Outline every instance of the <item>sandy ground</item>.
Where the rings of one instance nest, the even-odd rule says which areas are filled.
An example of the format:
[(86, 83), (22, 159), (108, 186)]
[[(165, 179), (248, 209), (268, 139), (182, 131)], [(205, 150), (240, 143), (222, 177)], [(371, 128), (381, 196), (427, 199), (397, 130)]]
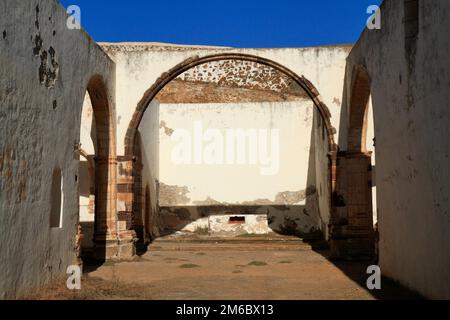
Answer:
[(274, 246), (266, 246), (267, 250), (262, 247), (245, 244), (231, 246), (209, 245), (206, 251), (202, 244), (185, 246), (187, 250), (183, 250), (183, 246), (177, 248), (160, 246), (128, 262), (108, 262), (86, 274), (83, 278), (81, 291), (71, 292), (66, 289), (63, 283), (56, 283), (27, 299), (163, 299), (183, 300), (212, 299), (239, 300), (256, 299), (260, 300), (335, 299), (365, 300), (372, 299), (401, 299), (418, 298), (414, 294), (387, 280), (382, 280), (382, 291), (370, 291), (364, 287), (368, 276), (365, 272), (367, 264), (356, 262), (335, 264), (326, 259), (327, 252), (314, 251), (304, 246), (303, 250), (299, 250), (298, 243), (294, 250), (280, 250)]

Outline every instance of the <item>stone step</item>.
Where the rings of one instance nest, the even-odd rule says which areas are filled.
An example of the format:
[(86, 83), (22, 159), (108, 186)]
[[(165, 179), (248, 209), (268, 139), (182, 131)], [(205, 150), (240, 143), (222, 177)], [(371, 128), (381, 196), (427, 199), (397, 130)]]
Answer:
[(321, 240), (319, 239), (308, 239), (296, 236), (275, 234), (275, 233), (256, 235), (252, 234), (237, 236), (228, 236), (206, 235), (201, 235), (193, 233), (181, 232), (176, 232), (170, 234), (159, 237), (153, 241), (158, 242), (172, 241), (185, 242), (201, 242), (205, 241), (208, 242), (212, 241), (221, 242), (239, 242), (246, 241), (250, 242), (259, 241), (280, 241), (284, 242), (291, 241), (299, 241), (303, 242), (306, 240)]
[(212, 243), (195, 243), (163, 244), (165, 245), (157, 244), (153, 244), (148, 247), (149, 251), (207, 251), (307, 251), (312, 250), (312, 247), (307, 244), (288, 244), (284, 245), (280, 244), (255, 243), (251, 244), (220, 244), (211, 242)]
[(184, 238), (176, 239), (158, 239), (160, 238), (154, 240), (154, 243), (160, 243), (158, 244), (167, 243), (213, 243), (224, 244), (229, 243), (233, 244), (234, 243), (246, 244), (261, 243), (294, 243), (292, 244), (299, 243), (306, 243), (301, 239), (248, 239), (242, 238), (244, 239), (234, 238), (210, 238), (188, 239), (182, 239)]
[(306, 241), (300, 238), (291, 236), (269, 235), (246, 237), (218, 237), (193, 235), (175, 236), (171, 235), (156, 239), (148, 248), (149, 251), (218, 251), (222, 250), (233, 251), (252, 251), (256, 250), (275, 251), (288, 251), (311, 250), (323, 250), (328, 249), (328, 242), (321, 240), (316, 240)]

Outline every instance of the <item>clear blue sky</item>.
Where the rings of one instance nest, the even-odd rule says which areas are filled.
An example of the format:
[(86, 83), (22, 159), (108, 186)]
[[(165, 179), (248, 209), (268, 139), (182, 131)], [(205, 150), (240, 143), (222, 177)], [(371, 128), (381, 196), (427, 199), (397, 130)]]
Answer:
[(365, 25), (368, 15), (366, 11), (368, 6), (374, 4), (379, 5), (382, 0), (247, 0), (105, 0), (59, 0), (63, 6), (78, 5), (81, 9), (81, 24), (97, 42), (120, 42), (124, 41), (163, 42), (182, 44), (212, 45), (242, 47), (296, 47), (332, 44), (353, 43), (357, 40)]

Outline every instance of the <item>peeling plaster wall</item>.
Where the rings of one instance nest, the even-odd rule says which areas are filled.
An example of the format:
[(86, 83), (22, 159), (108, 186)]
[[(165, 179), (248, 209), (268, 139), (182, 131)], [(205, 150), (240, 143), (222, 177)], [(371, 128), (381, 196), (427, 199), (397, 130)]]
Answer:
[[(308, 208), (304, 205), (288, 206), (266, 205), (238, 206), (240, 205), (228, 206), (223, 205), (209, 206), (192, 206), (162, 207), (160, 216), (164, 229), (169, 232), (180, 231), (203, 234), (206, 232), (211, 235), (218, 236), (237, 236), (247, 234), (268, 234), (273, 232), (286, 235), (294, 235), (306, 238), (322, 238), (323, 234), (320, 228), (320, 222), (315, 212), (317, 212), (317, 202), (310, 201)], [(230, 218), (236, 217), (245, 218), (241, 223), (232, 223)]]
[[(172, 230), (181, 229), (192, 231), (203, 226), (204, 220), (198, 220), (210, 216), (213, 221), (227, 219), (231, 214), (238, 215), (245, 214), (248, 218), (242, 232), (250, 229), (258, 233), (278, 232), (308, 234), (321, 230), (325, 231), (329, 218), (329, 206), (328, 143), (324, 124), (311, 100), (304, 99), (296, 101), (245, 103), (235, 104), (221, 103), (161, 104), (159, 108), (159, 203), (165, 227)], [(225, 163), (219, 164), (195, 163), (195, 123), (202, 123), (203, 133), (209, 129), (217, 129), (225, 138), (223, 146), (227, 147), (226, 130), (251, 130), (256, 129), (279, 130), (279, 150), (273, 149), (273, 154), (278, 160), (278, 170), (269, 175), (261, 175), (261, 164), (226, 164), (226, 151), (223, 158)], [(175, 136), (183, 129), (191, 135), (191, 163), (182, 164), (174, 162), (173, 153), (181, 145)], [(256, 216), (265, 216), (266, 223), (253, 225)], [(247, 146), (245, 150), (248, 162), (250, 140), (246, 139)], [(148, 141), (150, 136), (141, 134), (141, 140)], [(150, 117), (146, 115), (145, 127), (148, 127)], [(208, 143), (204, 143), (202, 155)], [(153, 166), (149, 163), (143, 167)], [(265, 142), (259, 138), (259, 143)]]
[(374, 113), (376, 143), (376, 181), (377, 185), (380, 264), (383, 274), (390, 277), (430, 298), (450, 298), (450, 144), (448, 140), (450, 133), (450, 78), (449, 67), (450, 38), (448, 34), (450, 27), (450, 2), (446, 0), (422, 0), (418, 2), (419, 6), (417, 37), (412, 36), (414, 31), (413, 25), (403, 22), (415, 20), (405, 16), (404, 1), (385, 0), (381, 7), (382, 17), (382, 29), (378, 31), (365, 30), (349, 56), (339, 144), (344, 150), (346, 145), (346, 122), (355, 67), (361, 65), (366, 68), (371, 79), (371, 90)]
[[(240, 204), (265, 199), (276, 204), (284, 204), (285, 198), (275, 199), (279, 193), (287, 191), (294, 192), (306, 190), (309, 164), (309, 153), (314, 107), (312, 101), (304, 100), (299, 102), (227, 104), (161, 104), (160, 109), (160, 123), (164, 122), (166, 127), (179, 132), (186, 131), (190, 136), (189, 145), (186, 149), (191, 152), (190, 163), (182, 164), (176, 163), (173, 156), (180, 148), (182, 141), (174, 134), (168, 135), (163, 127), (160, 131), (160, 182), (170, 186), (184, 186), (188, 193), (184, 200), (160, 193), (160, 206), (195, 205), (207, 204), (207, 198), (221, 203)], [(270, 137), (264, 134), (265, 142), (262, 137), (258, 137), (258, 142), (268, 147), (269, 154), (273, 156), (273, 166), (261, 163), (258, 152), (257, 164), (249, 164), (250, 139), (246, 139), (245, 164), (237, 164), (237, 144), (234, 149), (234, 164), (226, 164), (227, 149), (221, 157), (223, 164), (209, 164), (204, 161), (208, 144), (202, 135), (209, 129), (216, 130), (223, 136), (223, 148), (228, 143), (225, 130), (279, 130), (278, 154), (275, 148), (271, 150), (272, 145)], [(203, 144), (199, 154), (202, 158), (197, 164), (195, 145), (197, 141)], [(274, 167), (274, 172), (269, 175), (262, 175), (262, 168)], [(201, 124), (201, 136), (196, 134), (194, 126)], [(291, 199), (294, 205), (302, 199)], [(218, 188), (210, 188), (215, 184), (219, 184)], [(258, 144), (256, 152), (261, 150)]]
[[(0, 31), (4, 36), (0, 38), (0, 169), (0, 298), (11, 297), (65, 275), (67, 266), (75, 262), (75, 239), (79, 208), (78, 187), (76, 179), (78, 172), (78, 158), (74, 156), (74, 144), (80, 140), (80, 126), (83, 101), (89, 79), (96, 74), (103, 77), (109, 94), (114, 96), (114, 64), (108, 57), (83, 31), (66, 29), (66, 11), (55, 1), (31, 0), (27, 1), (3, 0), (0, 4)], [(61, 168), (64, 181), (64, 191), (62, 228), (50, 229), (50, 197), (52, 181), (52, 173), (57, 165)], [(110, 96), (110, 107), (115, 107)]]
[(319, 91), (324, 102), (329, 107), (332, 117), (332, 124), (337, 130), (339, 125), (340, 104), (345, 70), (346, 58), (351, 48), (349, 45), (302, 48), (276, 49), (238, 49), (218, 47), (201, 47), (166, 45), (147, 43), (125, 43), (113, 44), (103, 43), (102, 46), (110, 56), (117, 64), (117, 88), (116, 93), (118, 117), (117, 131), (118, 154), (124, 154), (124, 143), (125, 135), (136, 107), (147, 89), (151, 87), (160, 76), (178, 64), (194, 56), (204, 56), (221, 53), (241, 53), (254, 55), (273, 60), (290, 69), (298, 74), (303, 75), (313, 83)]
[[(261, 202), (257, 199), (263, 199), (274, 204), (295, 204), (302, 201), (301, 197), (288, 199), (276, 196), (285, 191), (300, 192), (308, 188), (309, 157), (314, 109), (312, 101), (305, 100), (293, 102), (226, 104), (160, 104), (160, 124), (165, 123), (160, 130), (160, 182), (168, 186), (186, 187), (188, 194), (184, 197), (175, 198), (160, 192), (160, 206), (193, 205), (209, 205), (208, 199), (222, 203), (237, 204)], [(279, 134), (277, 141), (279, 152), (275, 149), (271, 150), (271, 141), (267, 134), (258, 138), (258, 142), (268, 147), (269, 154), (273, 156), (273, 166), (261, 163), (259, 156), (260, 146), (257, 146), (257, 163), (249, 164), (250, 139), (246, 137), (245, 164), (238, 164), (236, 153), (234, 159), (235, 164), (227, 164), (226, 157), (228, 153), (224, 149), (223, 164), (207, 164), (204, 156), (207, 152), (208, 141), (204, 141), (204, 134), (209, 129), (216, 130), (223, 136), (222, 147), (226, 148), (229, 141), (226, 136), (226, 130), (278, 130)], [(186, 131), (190, 136), (189, 145), (186, 149), (191, 153), (189, 157), (190, 163), (176, 163), (172, 155), (183, 147), (177, 135), (171, 131), (181, 132)], [(203, 143), (199, 155), (202, 159), (196, 159), (196, 141)], [(271, 167), (275, 170), (268, 175), (264, 175), (262, 169)], [(195, 129), (196, 124), (200, 124), (203, 130), (197, 135)], [(217, 184), (221, 185), (215, 189), (210, 186)], [(166, 132), (170, 127), (170, 135)], [(237, 152), (237, 145), (233, 148)]]

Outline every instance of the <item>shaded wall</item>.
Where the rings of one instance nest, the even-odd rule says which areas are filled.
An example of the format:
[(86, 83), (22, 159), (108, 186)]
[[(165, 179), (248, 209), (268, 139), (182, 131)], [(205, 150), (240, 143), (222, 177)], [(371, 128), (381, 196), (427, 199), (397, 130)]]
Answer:
[(142, 165), (141, 178), (141, 182), (137, 184), (141, 189), (141, 205), (139, 210), (141, 210), (140, 218), (147, 234), (152, 239), (159, 236), (160, 232), (163, 227), (159, 217), (159, 201), (158, 197), (159, 183), (159, 141), (160, 123), (159, 119), (160, 109), (159, 102), (155, 99), (150, 104), (139, 127), (139, 137), (141, 150), (140, 155), (140, 164)]
[(379, 233), (380, 266), (383, 274), (431, 298), (450, 298), (450, 168), (449, 164), (450, 148), (448, 141), (450, 134), (450, 90), (449, 55), (450, 39), (446, 30), (450, 30), (450, 2), (444, 0), (399, 1), (386, 0), (381, 7), (382, 30), (365, 30), (348, 59), (339, 145), (344, 151), (347, 143), (346, 132), (352, 86), (358, 66), (365, 67), (371, 79), (371, 90), (374, 113), (376, 144), (376, 174)]

